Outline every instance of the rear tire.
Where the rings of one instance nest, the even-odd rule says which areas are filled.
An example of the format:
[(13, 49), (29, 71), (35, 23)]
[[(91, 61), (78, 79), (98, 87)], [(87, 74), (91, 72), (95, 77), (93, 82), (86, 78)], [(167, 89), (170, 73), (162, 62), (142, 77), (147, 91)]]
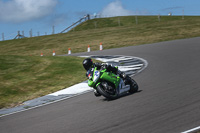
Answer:
[(131, 78), (130, 77), (131, 80), (129, 93), (131, 93), (132, 94), (137, 92), (139, 88), (138, 83), (137, 85), (136, 81)]
[[(102, 83), (97, 86), (97, 91), (106, 98), (112, 100), (116, 99), (117, 97), (118, 99), (118, 93), (115, 89), (115, 92), (112, 93), (112, 94), (107, 91), (107, 87), (106, 89), (102, 84)], [(112, 87), (113, 91), (114, 90), (113, 86), (108, 85), (110, 86), (108, 87)]]

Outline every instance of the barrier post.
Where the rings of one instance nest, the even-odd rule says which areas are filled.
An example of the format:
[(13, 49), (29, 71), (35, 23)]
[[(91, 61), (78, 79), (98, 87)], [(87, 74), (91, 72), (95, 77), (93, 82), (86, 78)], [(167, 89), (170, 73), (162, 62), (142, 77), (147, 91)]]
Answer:
[(88, 45), (87, 53), (88, 52), (90, 52), (90, 45)]
[(71, 48), (68, 48), (68, 54), (71, 54)]
[(52, 55), (55, 56), (56, 54), (54, 50)]
[(102, 51), (103, 50), (102, 41), (100, 44), (100, 50)]

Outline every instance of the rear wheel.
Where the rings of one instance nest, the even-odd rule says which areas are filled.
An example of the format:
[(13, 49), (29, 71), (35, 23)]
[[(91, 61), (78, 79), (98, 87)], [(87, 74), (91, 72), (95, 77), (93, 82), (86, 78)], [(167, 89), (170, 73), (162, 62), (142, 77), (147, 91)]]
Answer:
[(131, 78), (130, 79), (131, 83), (130, 81), (130, 88), (129, 93), (131, 93), (132, 94), (137, 92), (139, 88), (138, 83), (137, 85), (136, 81)]
[(103, 82), (97, 86), (97, 91), (102, 95), (108, 99), (113, 100), (117, 98), (118, 98), (118, 93), (114, 86), (115, 85), (110, 84), (112, 83), (107, 82)]

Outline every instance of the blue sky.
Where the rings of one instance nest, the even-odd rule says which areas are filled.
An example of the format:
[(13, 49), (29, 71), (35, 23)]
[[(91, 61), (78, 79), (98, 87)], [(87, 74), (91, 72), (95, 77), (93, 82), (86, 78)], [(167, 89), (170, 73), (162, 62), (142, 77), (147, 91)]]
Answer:
[(77, 20), (87, 14), (93, 15), (94, 13), (101, 14), (101, 16), (113, 16), (136, 15), (166, 15), (170, 12), (174, 15), (182, 15), (184, 9), (184, 15), (193, 15), (200, 16), (200, 0), (0, 0), (0, 40), (2, 40), (2, 33), (4, 33), (4, 38), (5, 40), (14, 38), (17, 34), (17, 31), (24, 31), (25, 36), (29, 37), (29, 32), (32, 28), (33, 36), (37, 36), (38, 32), (42, 35), (46, 34), (44, 33), (51, 34), (52, 32), (52, 26), (55, 25), (55, 33), (58, 33)]

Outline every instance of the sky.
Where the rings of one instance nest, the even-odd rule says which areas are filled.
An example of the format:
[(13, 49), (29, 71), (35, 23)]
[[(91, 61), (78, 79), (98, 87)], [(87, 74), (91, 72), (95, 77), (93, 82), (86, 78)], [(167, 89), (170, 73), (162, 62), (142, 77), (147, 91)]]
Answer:
[(172, 15), (191, 15), (200, 16), (200, 0), (0, 0), (0, 41), (3, 39), (2, 34), (3, 34), (5, 40), (13, 39), (17, 34), (18, 30), (22, 35), (22, 30), (27, 38), (31, 35), (28, 33), (32, 30), (33, 36), (42, 35), (48, 34), (46, 35), (52, 34), (54, 25), (54, 33), (59, 33), (67, 27), (77, 21), (85, 15), (88, 14), (92, 15), (96, 14), (102, 17), (117, 16), (140, 15), (168, 15), (168, 13), (172, 13)]

